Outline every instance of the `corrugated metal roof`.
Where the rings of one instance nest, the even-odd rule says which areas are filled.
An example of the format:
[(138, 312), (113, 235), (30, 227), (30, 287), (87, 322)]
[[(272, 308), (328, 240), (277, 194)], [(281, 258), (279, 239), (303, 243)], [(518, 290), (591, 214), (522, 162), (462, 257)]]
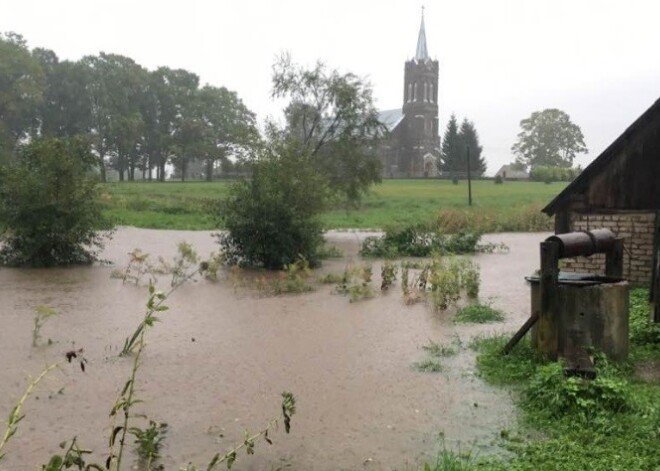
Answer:
[(404, 116), (402, 109), (398, 109), (386, 110), (381, 110), (378, 117), (379, 121), (384, 124), (389, 132), (393, 131), (396, 127), (402, 120)]

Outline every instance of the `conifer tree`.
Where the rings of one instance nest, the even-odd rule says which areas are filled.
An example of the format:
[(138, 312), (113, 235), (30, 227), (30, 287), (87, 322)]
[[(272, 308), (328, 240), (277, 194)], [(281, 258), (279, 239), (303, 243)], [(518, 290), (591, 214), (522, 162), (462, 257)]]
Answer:
[(452, 114), (448, 123), (442, 140), (441, 155), (438, 163), (438, 167), (440, 171), (446, 174), (452, 174), (459, 170), (459, 160), (460, 150), (459, 133), (457, 120), (455, 115)]
[(458, 161), (462, 163), (461, 170), (467, 173), (467, 154), (466, 147), (470, 146), (470, 162), (471, 174), (474, 176), (480, 176), (485, 173), (487, 166), (485, 159), (481, 156), (483, 148), (480, 146), (478, 134), (474, 125), (474, 123), (466, 119), (464, 119), (459, 130), (458, 137), (462, 151), (462, 158)]

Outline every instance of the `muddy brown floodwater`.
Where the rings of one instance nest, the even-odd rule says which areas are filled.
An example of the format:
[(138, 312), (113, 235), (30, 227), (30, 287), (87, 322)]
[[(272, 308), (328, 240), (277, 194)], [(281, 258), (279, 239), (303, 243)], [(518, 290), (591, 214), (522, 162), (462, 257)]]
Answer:
[[(390, 292), (362, 302), (350, 303), (347, 298), (332, 293), (333, 286), (322, 286), (309, 294), (266, 297), (245, 288), (235, 289), (228, 277), (216, 283), (202, 281), (181, 287), (167, 302), (171, 308), (148, 334), (148, 343), (138, 377), (139, 410), (155, 420), (170, 424), (163, 454), (165, 469), (175, 469), (190, 462), (205, 466), (216, 451), (223, 451), (242, 441), (245, 430), (256, 431), (279, 413), (281, 391), (293, 391), (298, 402), (290, 436), (281, 430), (272, 434), (273, 446), (258, 442), (255, 456), (239, 456), (234, 469), (247, 470), (413, 470), (425, 461), (432, 461), (442, 445), (439, 435), (443, 434), (445, 446), (476, 450), (481, 454), (498, 451), (494, 445), (500, 430), (516, 421), (511, 399), (506, 391), (488, 386), (475, 375), (474, 354), (465, 346), (457, 357), (445, 360), (446, 371), (435, 374), (417, 372), (411, 364), (426, 357), (421, 347), (429, 341), (450, 342), (457, 334), (466, 346), (472, 335), (517, 329), (529, 314), (529, 290), (522, 278), (538, 266), (538, 244), (545, 234), (500, 234), (487, 236), (485, 240), (507, 243), (511, 253), (475, 256), (483, 275), (481, 297), (508, 313), (507, 322), (482, 326), (456, 326), (450, 321), (451, 313), (435, 314), (425, 305), (404, 306), (398, 284)], [(116, 357), (124, 341), (143, 317), (147, 288), (124, 285), (111, 277), (112, 265), (62, 269), (0, 269), (0, 417), (4, 419), (24, 389), (29, 375), (35, 375), (72, 347), (83, 347), (88, 362), (85, 374), (71, 364), (45, 378), (26, 405), (18, 433), (5, 449), (7, 456), (0, 466), (2, 470), (32, 470), (45, 463), (61, 442), (76, 436), (82, 446), (95, 450), (99, 463), (105, 459), (110, 425), (109, 412), (130, 371), (132, 359)], [(121, 268), (126, 264), (128, 252), (137, 246), (151, 254), (172, 258), (178, 241), (190, 241), (202, 255), (217, 249), (209, 232), (158, 231), (123, 228), (117, 231), (102, 256)], [(325, 262), (323, 272), (342, 272), (347, 263), (358, 263), (357, 246), (364, 233), (328, 233), (328, 240), (346, 253), (342, 259)], [(31, 347), (33, 308), (41, 303), (52, 306), (60, 313), (42, 327), (43, 346)], [(379, 266), (374, 262), (374, 286), (379, 286)]]

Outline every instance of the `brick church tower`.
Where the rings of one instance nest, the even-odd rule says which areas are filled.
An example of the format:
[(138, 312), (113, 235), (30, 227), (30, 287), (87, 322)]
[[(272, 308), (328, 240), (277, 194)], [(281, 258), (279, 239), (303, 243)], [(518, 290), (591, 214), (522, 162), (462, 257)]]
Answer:
[(428, 53), (425, 30), (423, 10), (415, 57), (405, 62), (404, 72), (403, 103), (402, 110), (381, 111), (382, 120), (390, 130), (390, 139), (383, 151), (385, 177), (425, 177), (437, 175), (436, 161), (440, 151), (440, 140), (438, 132), (438, 98), (439, 65), (437, 60), (431, 59)]

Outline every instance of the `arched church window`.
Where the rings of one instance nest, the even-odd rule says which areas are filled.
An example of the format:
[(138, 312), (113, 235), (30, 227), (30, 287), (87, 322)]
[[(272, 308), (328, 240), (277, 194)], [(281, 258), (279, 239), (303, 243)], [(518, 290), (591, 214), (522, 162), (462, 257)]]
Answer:
[(424, 82), (424, 101), (427, 102), (428, 100), (428, 86), (427, 82)]
[(409, 83), (408, 85), (408, 89), (407, 102), (411, 102), (412, 100), (412, 83)]
[(430, 85), (430, 99), (429, 101), (433, 103), (434, 101), (435, 103), (434, 90), (434, 86), (432, 82)]
[(413, 91), (414, 101), (418, 101), (418, 85), (416, 81), (414, 84)]

